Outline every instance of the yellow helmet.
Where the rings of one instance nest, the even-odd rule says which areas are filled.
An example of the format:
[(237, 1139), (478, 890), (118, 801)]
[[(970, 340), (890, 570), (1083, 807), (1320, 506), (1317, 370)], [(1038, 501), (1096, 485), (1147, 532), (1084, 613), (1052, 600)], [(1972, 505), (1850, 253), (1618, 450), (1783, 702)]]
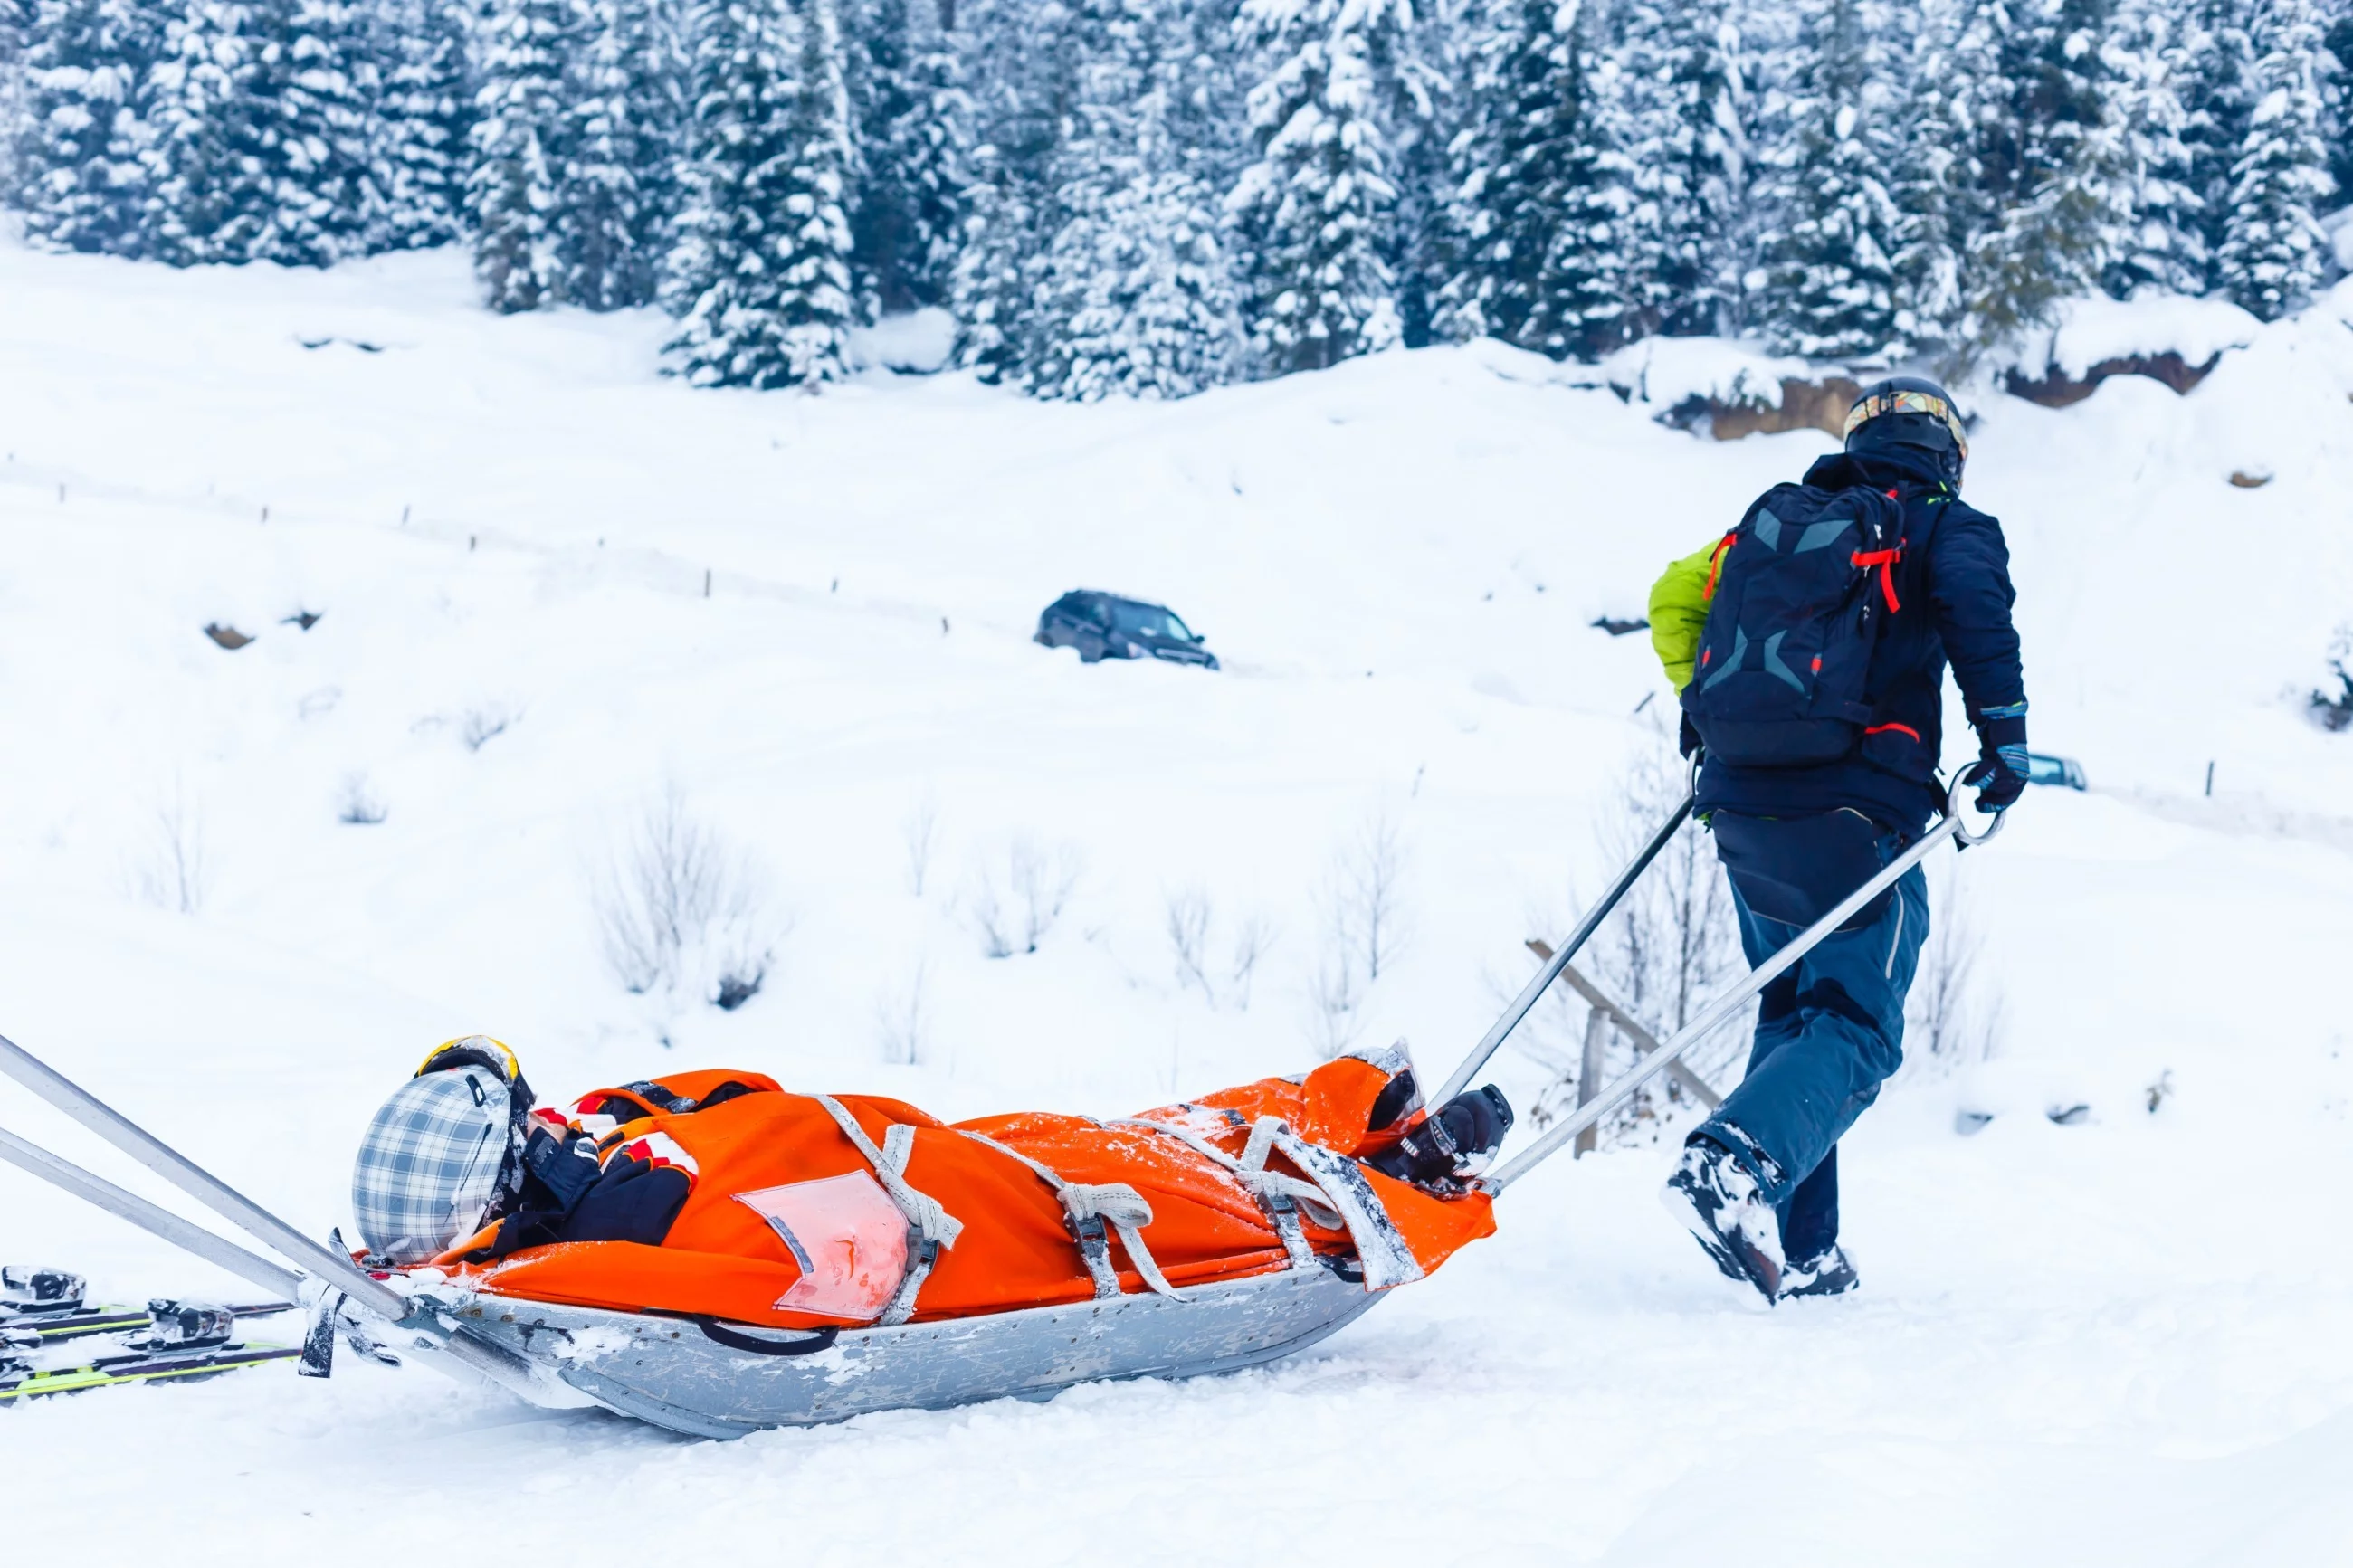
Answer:
[(430, 1052), (413, 1076), (421, 1078), (427, 1073), (472, 1063), (489, 1068), (512, 1086), (522, 1079), (519, 1061), (511, 1047), (492, 1037), (477, 1034), (447, 1040)]

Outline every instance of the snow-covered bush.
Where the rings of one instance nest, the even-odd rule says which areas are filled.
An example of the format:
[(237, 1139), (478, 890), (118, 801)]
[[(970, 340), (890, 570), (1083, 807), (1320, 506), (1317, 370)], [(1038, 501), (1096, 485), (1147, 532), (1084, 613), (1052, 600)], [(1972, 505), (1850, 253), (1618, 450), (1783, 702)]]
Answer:
[(2338, 689), (2332, 693), (2325, 681), (2309, 694), (2309, 705), (2315, 720), (2330, 733), (2342, 732), (2353, 727), (2353, 670), (2348, 670), (2348, 661), (2353, 658), (2353, 626), (2339, 633), (2328, 663)]
[(345, 775), (338, 795), (337, 820), (347, 825), (374, 825), (382, 823), (388, 814), (388, 808), (374, 792), (365, 773), (355, 772)]
[(790, 923), (774, 910), (765, 876), (753, 857), (693, 814), (674, 788), (648, 804), (592, 878), (592, 902), (608, 969), (630, 994), (696, 997), (731, 1012), (761, 992)]

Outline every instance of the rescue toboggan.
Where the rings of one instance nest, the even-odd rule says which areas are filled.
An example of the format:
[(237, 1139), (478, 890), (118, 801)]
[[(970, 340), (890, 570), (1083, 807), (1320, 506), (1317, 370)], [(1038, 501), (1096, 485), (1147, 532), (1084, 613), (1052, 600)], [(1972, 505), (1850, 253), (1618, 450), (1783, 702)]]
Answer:
[[(771, 1427), (820, 1424), (881, 1410), (941, 1408), (1003, 1397), (1039, 1399), (1086, 1381), (1199, 1376), (1273, 1362), (1325, 1339), (1422, 1271), (1373, 1244), (1346, 1256), (1293, 1248), (1285, 1268), (1237, 1279), (930, 1321), (796, 1331), (697, 1317), (613, 1310), (492, 1294), (466, 1275), (420, 1269), (383, 1277), (263, 1209), (15, 1044), (0, 1037), (0, 1070), (283, 1258), (291, 1268), (251, 1253), (0, 1129), (0, 1158), (269, 1290), (301, 1299), (309, 1309), (303, 1370), (323, 1375), (338, 1340), (383, 1361), (415, 1360), (498, 1386), (546, 1408), (599, 1406), (681, 1434), (725, 1438)], [(1962, 848), (1992, 837), (2002, 819), (1974, 834), (1964, 824), (1957, 782), (1938, 825), (1776, 955), (1713, 998), (1684, 1029), (1479, 1183), (1498, 1194), (1659, 1074), (1947, 839)], [(1429, 1102), (1443, 1105), (1484, 1065), (1691, 814), (1688, 796)], [(1340, 1205), (1345, 1173), (1307, 1173)]]

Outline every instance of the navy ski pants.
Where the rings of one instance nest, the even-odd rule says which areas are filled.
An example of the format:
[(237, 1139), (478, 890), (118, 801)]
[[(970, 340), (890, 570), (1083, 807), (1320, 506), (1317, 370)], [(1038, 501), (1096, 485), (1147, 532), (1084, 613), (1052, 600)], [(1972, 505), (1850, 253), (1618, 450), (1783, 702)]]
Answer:
[[(1871, 924), (1829, 937), (1762, 992), (1755, 1039), (1745, 1079), (1695, 1133), (1730, 1149), (1757, 1179), (1780, 1217), (1784, 1254), (1794, 1262), (1816, 1258), (1834, 1243), (1839, 1230), (1835, 1145), (1901, 1063), (1905, 1000), (1929, 925), (1925, 875), (1917, 867), (1900, 879)], [(1805, 928), (1755, 913), (1733, 881), (1745, 954), (1752, 967), (1770, 958)], [(1883, 867), (1903, 851), (1905, 838), (1888, 832), (1875, 845)]]

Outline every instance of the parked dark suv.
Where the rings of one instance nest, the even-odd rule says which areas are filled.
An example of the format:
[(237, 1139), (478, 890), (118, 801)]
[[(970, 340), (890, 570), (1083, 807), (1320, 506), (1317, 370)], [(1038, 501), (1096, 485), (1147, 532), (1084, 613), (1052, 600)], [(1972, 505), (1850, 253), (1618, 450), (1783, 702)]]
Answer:
[(1163, 605), (1095, 591), (1071, 591), (1044, 610), (1033, 640), (1047, 647), (1074, 647), (1083, 662), (1093, 663), (1105, 658), (1147, 658), (1217, 669), (1220, 662), (1176, 615)]

